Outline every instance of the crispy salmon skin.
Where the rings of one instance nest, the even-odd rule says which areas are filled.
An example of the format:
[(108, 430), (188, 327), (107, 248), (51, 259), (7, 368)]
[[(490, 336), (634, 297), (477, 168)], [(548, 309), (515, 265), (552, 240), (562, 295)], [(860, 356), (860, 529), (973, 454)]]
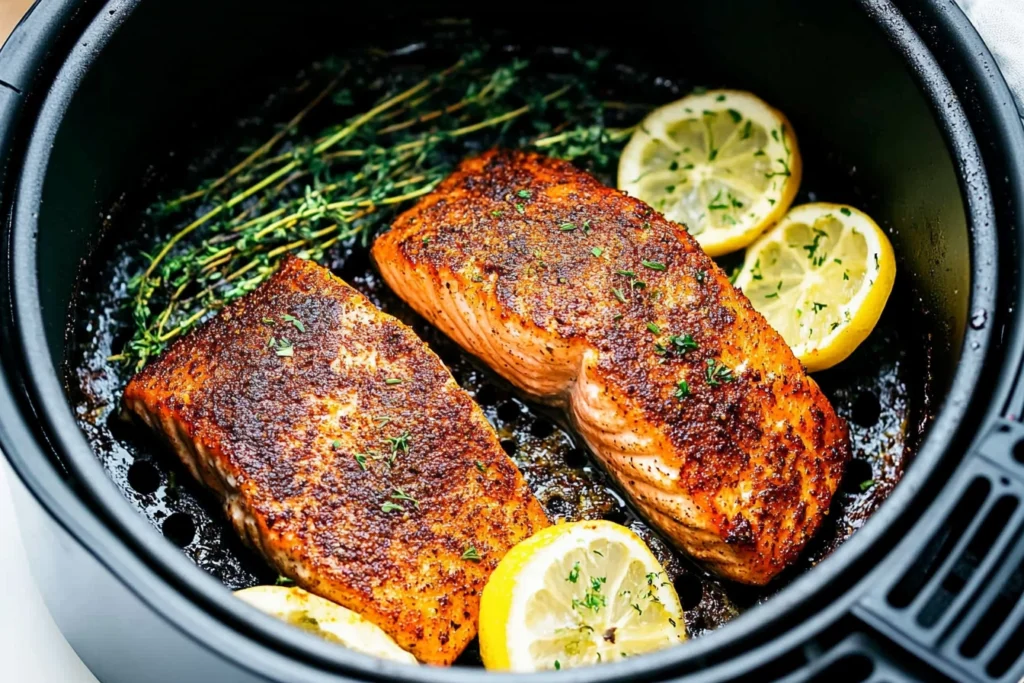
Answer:
[(847, 427), (783, 341), (682, 227), (667, 221), (647, 205), (606, 186), (565, 162), (525, 152), (493, 151), (464, 162), (437, 189), (399, 217), (373, 247), (373, 257), (387, 283), (417, 311), (533, 399), (565, 408), (575, 429), (640, 510), (658, 528), (684, 550), (721, 575), (743, 583), (764, 584), (792, 562), (823, 521), (849, 455)]
[(125, 406), (165, 437), (194, 476), (218, 493), (237, 532), (280, 572), (310, 591), (353, 610), (375, 623), (423, 662), (448, 666), (476, 635), (480, 592), (505, 551), (547, 524), (546, 516), (481, 412), (437, 358), (412, 331), (320, 266), (291, 257), (263, 286), (227, 308), (132, 379), (125, 392)]

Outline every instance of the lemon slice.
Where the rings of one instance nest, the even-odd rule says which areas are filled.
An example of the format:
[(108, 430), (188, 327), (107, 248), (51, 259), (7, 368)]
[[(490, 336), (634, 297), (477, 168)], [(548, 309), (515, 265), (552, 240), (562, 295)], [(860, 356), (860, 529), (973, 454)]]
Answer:
[(417, 664), (415, 657), (402, 649), (382, 630), (356, 613), (341, 606), (296, 587), (274, 586), (265, 585), (236, 591), (235, 595), (260, 610), (326, 639), (362, 653), (390, 660), (412, 664)]
[(847, 358), (867, 337), (878, 321), (892, 289), (895, 277), (895, 260), (890, 242), (879, 226), (867, 214), (848, 206), (826, 203), (814, 203), (795, 207), (773, 228), (747, 250), (743, 267), (735, 285), (747, 295), (753, 305), (783, 337), (809, 372), (827, 369)]
[(709, 90), (663, 106), (650, 113), (638, 127), (621, 154), (618, 175), (618, 188), (650, 205), (668, 219), (684, 225), (708, 255), (719, 256), (747, 246), (786, 212), (799, 188), (802, 166), (795, 136), (784, 115), (750, 93), (731, 90)]
[(550, 526), (514, 547), (500, 562), (482, 593), (479, 638), (482, 658), (486, 668), (522, 672), (569, 668), (617, 660), (674, 645), (686, 639), (681, 602), (663, 569), (644, 542), (628, 528), (606, 521), (588, 521)]

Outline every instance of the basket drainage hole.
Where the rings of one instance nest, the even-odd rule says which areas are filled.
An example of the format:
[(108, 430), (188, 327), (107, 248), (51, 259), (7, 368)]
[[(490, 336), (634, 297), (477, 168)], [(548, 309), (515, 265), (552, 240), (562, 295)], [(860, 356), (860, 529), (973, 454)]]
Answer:
[(684, 573), (675, 579), (673, 584), (680, 599), (681, 604), (683, 611), (688, 611), (697, 607), (701, 601), (703, 596), (703, 586), (700, 579), (688, 573)]
[(851, 407), (851, 420), (856, 424), (862, 427), (870, 427), (875, 425), (878, 421), (880, 417), (881, 411), (879, 400), (875, 395), (869, 392), (861, 392), (856, 397)]
[(497, 390), (492, 386), (487, 384), (479, 388), (476, 394), (476, 398), (479, 404), (483, 406), (489, 406), (494, 404), (498, 399)]
[(518, 449), (518, 445), (516, 439), (503, 439), (499, 442), (504, 450), (510, 457), (515, 455)]
[(189, 514), (181, 512), (176, 512), (167, 517), (162, 526), (162, 530), (165, 536), (173, 543), (183, 548), (189, 545), (194, 539), (196, 530), (194, 522)]
[(545, 420), (537, 419), (533, 424), (530, 431), (533, 436), (542, 439), (547, 437), (554, 433), (556, 427), (550, 422)]
[(873, 479), (873, 471), (871, 465), (868, 461), (861, 459), (854, 459), (849, 462), (841, 484), (842, 490), (848, 493), (861, 493), (863, 484)]
[(140, 494), (150, 494), (155, 492), (159, 488), (160, 482), (160, 474), (154, 465), (147, 460), (136, 460), (129, 468), (127, 474), (127, 479), (129, 484), (133, 490)]
[(1019, 440), (1014, 446), (1013, 451), (1013, 455), (1015, 460), (1020, 463), (1024, 463), (1024, 440)]
[(510, 401), (500, 405), (497, 411), (497, 415), (502, 422), (507, 424), (516, 422), (519, 418), (521, 414), (520, 407), (514, 402)]
[(581, 449), (575, 448), (566, 453), (565, 458), (566, 464), (571, 468), (578, 469), (584, 467), (587, 463), (587, 459), (585, 454)]
[(566, 518), (571, 511), (571, 505), (567, 500), (560, 496), (555, 495), (548, 499), (545, 504), (545, 507), (549, 517), (553, 521)]

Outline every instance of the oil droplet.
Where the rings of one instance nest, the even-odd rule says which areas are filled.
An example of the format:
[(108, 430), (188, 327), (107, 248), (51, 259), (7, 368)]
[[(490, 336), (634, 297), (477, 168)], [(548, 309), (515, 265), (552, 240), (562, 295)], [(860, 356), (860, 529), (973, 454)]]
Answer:
[(987, 319), (987, 312), (983, 309), (975, 309), (971, 316), (970, 325), (973, 329), (981, 329), (985, 326)]

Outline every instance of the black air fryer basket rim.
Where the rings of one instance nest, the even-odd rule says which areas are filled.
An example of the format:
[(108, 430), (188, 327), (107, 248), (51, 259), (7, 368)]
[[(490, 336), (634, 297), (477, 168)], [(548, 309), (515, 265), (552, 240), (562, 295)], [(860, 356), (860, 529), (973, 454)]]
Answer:
[[(325, 669), (368, 678), (467, 681), (480, 679), (478, 670), (413, 669), (368, 658), (323, 642), (264, 615), (234, 599), (218, 581), (198, 569), (136, 513), (110, 481), (77, 428), (47, 348), (37, 342), (42, 331), (36, 288), (34, 226), (51, 144), (66, 106), (99, 50), (140, 0), (119, 0), (100, 7), (81, 40), (69, 52), (43, 105), (29, 143), (14, 210), (14, 252), (20, 256), (8, 265), (13, 281), (4, 283), (12, 294), (25, 373), (12, 384), (39, 409), (17, 404), (6, 383), (0, 392), (3, 447), (20, 478), (50, 513), (132, 591), (196, 643), (253, 670), (284, 679), (338, 680), (294, 661), (293, 656)], [(814, 614), (776, 640), (797, 643), (847, 610), (858, 591), (845, 591), (822, 611), (807, 603), (823, 594), (825, 585), (846, 586), (836, 575), (868, 562), (888, 539), (891, 525), (906, 517), (911, 501), (945, 451), (946, 442), (967, 442), (969, 425), (960, 423), (973, 399), (984, 360), (1001, 362), (989, 354), (994, 324), (980, 330), (968, 329), (952, 387), (917, 456), (918, 462), (865, 527), (811, 573), (802, 576), (769, 603), (751, 610), (720, 630), (683, 647), (604, 667), (559, 674), (559, 681), (656, 678), (711, 665), (773, 638), (773, 629), (784, 617), (791, 626), (800, 612)], [(996, 264), (995, 213), (979, 151), (965, 113), (939, 65), (902, 15), (886, 1), (866, 0), (861, 4), (905, 57), (932, 106), (954, 158), (960, 160), (961, 189), (971, 230), (971, 308), (996, 313), (996, 269), (978, 269), (978, 262)], [(936, 9), (962, 58), (980, 65), (978, 84), (998, 118), (996, 129), (1023, 150), (1019, 119), (1008, 120), (1013, 100), (979, 38), (958, 9)], [(77, 492), (47, 463), (37, 435), (33, 435), (25, 418), (46, 424), (45, 435), (72, 471)], [(992, 393), (997, 411), (1004, 403), (1014, 383), (1010, 372)], [(1013, 325), (1009, 345), (1016, 359), (1024, 343), (1020, 331)], [(723, 666), (732, 669), (742, 664), (742, 655)], [(18, 377), (9, 364), (4, 381)], [(53, 36), (39, 35), (40, 46)], [(747, 657), (765, 655), (755, 648)]]

